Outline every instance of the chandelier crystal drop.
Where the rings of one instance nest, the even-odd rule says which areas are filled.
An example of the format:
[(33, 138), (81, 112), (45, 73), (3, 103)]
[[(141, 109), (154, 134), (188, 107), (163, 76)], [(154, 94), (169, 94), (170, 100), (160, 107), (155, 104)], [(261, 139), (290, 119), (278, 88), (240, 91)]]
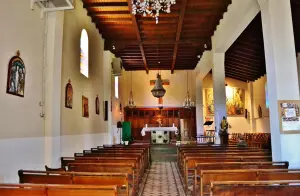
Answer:
[(153, 96), (157, 98), (160, 98), (164, 96), (166, 92), (165, 88), (164, 90), (162, 83), (161, 76), (158, 72), (157, 77), (157, 79), (156, 79), (154, 87), (151, 91)]
[(176, 0), (132, 0), (132, 14), (136, 15), (137, 14), (143, 14), (141, 15), (146, 16), (148, 15), (156, 19), (156, 24), (158, 24), (158, 19), (160, 12), (170, 13), (171, 11), (171, 5), (172, 5), (176, 4)]

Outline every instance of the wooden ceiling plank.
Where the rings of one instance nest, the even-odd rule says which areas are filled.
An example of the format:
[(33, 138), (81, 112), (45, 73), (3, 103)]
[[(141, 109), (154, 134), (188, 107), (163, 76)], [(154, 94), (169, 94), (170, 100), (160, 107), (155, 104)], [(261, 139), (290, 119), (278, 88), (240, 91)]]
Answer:
[[(187, 0), (182, 0), (182, 4), (180, 10), (179, 20), (177, 28), (176, 37), (176, 42), (180, 40), (181, 34), (183, 23), (185, 12), (187, 4)], [(173, 60), (171, 70), (172, 75), (174, 72), (175, 65), (177, 56), (178, 48), (179, 44), (177, 43), (175, 43), (175, 45), (173, 55)]]
[[(137, 23), (137, 21), (135, 15), (131, 13), (131, 14), (132, 20), (133, 25), (136, 33), (137, 39), (140, 42), (142, 41), (141, 38), (139, 27)], [(141, 42), (140, 44), (139, 42), (139, 47), (141, 52), (144, 64), (145, 69), (147, 74), (149, 73), (149, 71), (146, 59), (144, 50), (143, 45)], [(130, 12), (131, 12), (132, 8), (132, 0), (127, 0), (128, 5)]]

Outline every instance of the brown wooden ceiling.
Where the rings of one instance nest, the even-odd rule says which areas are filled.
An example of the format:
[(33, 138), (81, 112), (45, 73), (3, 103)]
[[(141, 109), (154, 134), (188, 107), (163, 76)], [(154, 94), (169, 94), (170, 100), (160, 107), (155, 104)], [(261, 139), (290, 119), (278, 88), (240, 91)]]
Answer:
[(170, 14), (160, 14), (159, 19), (159, 23), (155, 25), (155, 19), (151, 17), (143, 17), (139, 15), (131, 15), (131, 0), (82, 0), (84, 5), (96, 26), (105, 39), (105, 49), (111, 51), (117, 56), (122, 58), (126, 70), (155, 70), (160, 69), (169, 70), (194, 69), (199, 60), (198, 55), (202, 55), (203, 51), (211, 49), (211, 38), (219, 22), (231, 1), (232, 0), (176, 0), (176, 5), (172, 5)]
[(266, 73), (265, 64), (264, 44), (263, 39), (262, 25), (260, 12), (252, 21), (238, 38), (226, 52), (225, 57), (225, 73), (226, 77), (229, 77), (243, 81), (254, 81), (262, 76)]
[[(262, 76), (266, 74), (265, 58), (263, 37), (261, 17), (260, 12), (253, 20), (239, 37), (229, 49), (226, 53), (225, 60), (225, 71), (226, 77), (229, 77), (243, 81), (254, 81), (258, 79)], [(292, 14), (295, 39), (295, 44), (296, 52), (300, 53), (300, 0), (291, 0)]]
[(300, 1), (298, 0), (291, 0), (292, 13), (293, 23), (295, 39), (296, 51), (298, 53), (300, 53)]

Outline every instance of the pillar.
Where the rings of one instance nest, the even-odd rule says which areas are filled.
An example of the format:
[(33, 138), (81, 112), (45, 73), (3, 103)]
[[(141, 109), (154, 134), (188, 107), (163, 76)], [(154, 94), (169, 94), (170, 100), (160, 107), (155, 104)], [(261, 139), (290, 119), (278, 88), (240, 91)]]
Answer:
[(48, 16), (45, 17), (46, 28), (45, 29), (45, 36), (47, 39), (44, 48), (46, 52), (44, 69), (43, 88), (44, 105), (45, 133), (45, 164), (51, 167), (60, 167), (60, 140), (61, 98), (61, 80), (62, 58), (63, 36), (63, 32), (64, 12), (52, 12), (47, 14)]
[(197, 136), (199, 135), (203, 135), (204, 133), (204, 125), (203, 118), (204, 120), (203, 113), (203, 90), (202, 86), (203, 80), (200, 76), (199, 74), (196, 78), (196, 114), (197, 132)]
[(226, 102), (225, 81), (225, 53), (214, 53), (213, 58), (213, 66), (212, 70), (213, 80), (213, 87), (214, 107), (214, 119), (216, 130), (216, 143), (219, 144), (220, 142), (219, 135), (218, 135), (220, 128), (220, 124), (223, 117), (223, 116), (227, 117), (226, 108)]
[(261, 9), (263, 30), (265, 52), (268, 92), (270, 107), (270, 123), (272, 146), (272, 151), (273, 161), (290, 161), (290, 168), (300, 167), (300, 147), (299, 149), (300, 134), (281, 134), (279, 125), (278, 100), (299, 100), (299, 90), (297, 66), (295, 48), (290, 1), (288, 0), (257, 0)]
[(248, 83), (249, 99), (249, 102), (248, 107), (249, 105), (249, 110), (250, 116), (248, 117), (249, 119), (250, 128), (250, 132), (255, 133), (257, 131), (256, 128), (256, 120), (254, 118), (255, 109), (254, 104), (254, 97), (253, 86), (253, 82), (249, 82), (251, 83)]

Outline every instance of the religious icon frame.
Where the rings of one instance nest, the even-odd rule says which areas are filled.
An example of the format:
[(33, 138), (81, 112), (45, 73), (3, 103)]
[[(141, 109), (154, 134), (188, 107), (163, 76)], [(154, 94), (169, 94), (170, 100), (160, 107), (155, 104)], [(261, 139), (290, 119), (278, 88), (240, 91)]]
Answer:
[(86, 118), (89, 118), (89, 107), (88, 98), (84, 96), (82, 96), (82, 116)]
[(73, 87), (71, 83), (71, 82), (70, 78), (65, 88), (65, 107), (71, 109), (72, 109), (73, 105)]
[[(300, 105), (300, 100), (278, 100), (278, 113), (280, 132), (282, 134), (299, 134), (300, 132), (300, 109), (299, 111)], [(294, 110), (295, 116), (291, 118), (287, 116), (286, 115), (286, 109), (289, 109)], [(290, 118), (290, 119), (291, 120), (286, 120), (284, 124), (284, 118)], [(289, 125), (287, 124), (290, 124), (290, 127), (293, 126), (295, 127), (291, 129), (288, 128)], [(290, 105), (291, 107), (288, 106)]]
[[(25, 93), (25, 89), (26, 73), (26, 68), (24, 62), (20, 56), (20, 51), (17, 51), (15, 56), (13, 56), (10, 60), (8, 65), (7, 80), (6, 93), (20, 97), (24, 97)], [(17, 76), (18, 75), (18, 83), (16, 85), (16, 82), (15, 80), (14, 82), (12, 77), (14, 76), (12, 70), (15, 66), (17, 70), (15, 73), (16, 78)], [(13, 84), (18, 86), (12, 87), (12, 85)], [(18, 91), (19, 87), (21, 89), (19, 93)], [(19, 76), (21, 75), (22, 77)]]
[(97, 115), (100, 115), (100, 104), (98, 95), (97, 94), (95, 101), (95, 111)]

